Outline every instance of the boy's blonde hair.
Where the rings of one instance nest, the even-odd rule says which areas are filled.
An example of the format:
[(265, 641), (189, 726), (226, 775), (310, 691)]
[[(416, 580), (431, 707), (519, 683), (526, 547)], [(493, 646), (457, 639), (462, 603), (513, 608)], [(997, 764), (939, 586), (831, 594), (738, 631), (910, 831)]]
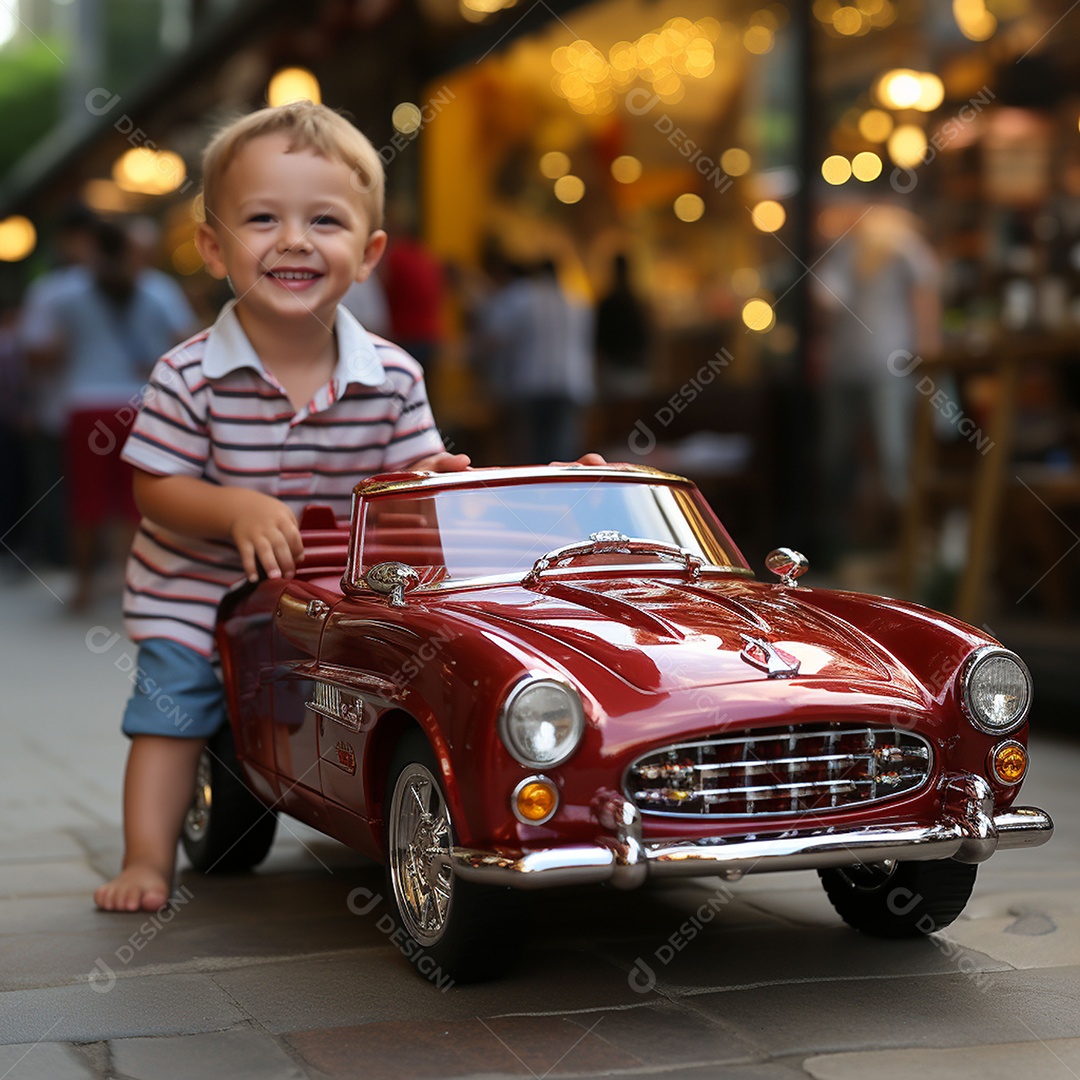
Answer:
[(351, 184), (367, 205), (372, 229), (381, 228), (383, 222), (385, 180), (382, 160), (369, 140), (342, 115), (320, 104), (301, 101), (281, 106), (265, 108), (241, 117), (217, 133), (206, 147), (202, 158), (204, 207), (206, 219), (212, 223), (215, 203), (224, 174), (242, 147), (258, 137), (280, 133), (289, 137), (289, 152), (309, 150), (344, 164), (352, 170)]

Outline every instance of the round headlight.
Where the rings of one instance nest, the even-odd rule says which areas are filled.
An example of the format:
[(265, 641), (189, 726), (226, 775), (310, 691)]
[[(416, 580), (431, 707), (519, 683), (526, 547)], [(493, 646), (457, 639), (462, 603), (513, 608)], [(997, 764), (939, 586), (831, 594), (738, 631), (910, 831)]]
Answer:
[(965, 710), (970, 720), (983, 731), (994, 734), (1011, 731), (1022, 724), (1029, 710), (1032, 694), (1032, 685), (1029, 673), (1022, 660), (1013, 653), (995, 646), (988, 646), (976, 651), (965, 665), (962, 684), (962, 698)]
[(521, 763), (534, 768), (558, 765), (569, 758), (576, 749), (584, 733), (584, 714), (579, 694), (566, 683), (550, 678), (529, 677), (516, 685), (505, 702), (500, 720), (500, 735), (509, 752)]

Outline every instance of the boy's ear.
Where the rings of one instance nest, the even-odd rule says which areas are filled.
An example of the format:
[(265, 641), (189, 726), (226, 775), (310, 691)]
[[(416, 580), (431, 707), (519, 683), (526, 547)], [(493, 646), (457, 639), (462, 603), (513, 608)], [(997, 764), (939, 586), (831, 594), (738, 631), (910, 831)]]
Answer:
[(370, 234), (365, 247), (363, 261), (355, 280), (362, 283), (371, 275), (384, 253), (387, 245), (387, 233), (382, 230), (376, 230)]
[(197, 226), (194, 241), (197, 249), (204, 262), (209, 273), (214, 277), (223, 280), (228, 276), (228, 270), (225, 264), (217, 234), (211, 225), (203, 222)]

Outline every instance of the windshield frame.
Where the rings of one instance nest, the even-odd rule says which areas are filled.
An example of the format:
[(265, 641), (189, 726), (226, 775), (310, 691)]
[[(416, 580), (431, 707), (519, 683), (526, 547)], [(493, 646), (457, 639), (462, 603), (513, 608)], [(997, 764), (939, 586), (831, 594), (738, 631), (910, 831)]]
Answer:
[[(362, 564), (363, 532), (367, 510), (374, 504), (409, 495), (450, 495), (454, 492), (505, 486), (523, 488), (538, 484), (629, 483), (675, 489), (688, 500), (713, 540), (730, 558), (729, 564), (721, 565), (702, 559), (701, 574), (746, 577), (755, 576), (744, 556), (693, 482), (646, 467), (604, 467), (560, 468), (546, 467), (479, 469), (450, 474), (397, 474), (374, 478), (354, 489), (348, 562), (341, 586), (347, 593), (372, 593), (363, 578), (368, 567)], [(572, 566), (545, 569), (545, 577), (568, 577), (686, 575), (684, 567), (669, 559), (649, 559), (640, 555), (627, 555), (627, 562), (591, 564), (585, 559)], [(409, 595), (520, 583), (531, 573), (531, 565), (519, 571), (456, 577), (439, 576), (431, 580), (423, 580), (409, 591)]]

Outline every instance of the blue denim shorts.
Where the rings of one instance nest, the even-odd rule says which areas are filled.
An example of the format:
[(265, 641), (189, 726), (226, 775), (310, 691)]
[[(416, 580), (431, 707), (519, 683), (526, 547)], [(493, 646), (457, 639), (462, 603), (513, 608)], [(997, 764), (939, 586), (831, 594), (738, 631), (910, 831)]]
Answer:
[(134, 689), (125, 709), (122, 728), (125, 735), (152, 735), (186, 738), (210, 738), (226, 723), (224, 686), (212, 660), (190, 648), (166, 638), (143, 640), (139, 645), (137, 665), (130, 675)]

